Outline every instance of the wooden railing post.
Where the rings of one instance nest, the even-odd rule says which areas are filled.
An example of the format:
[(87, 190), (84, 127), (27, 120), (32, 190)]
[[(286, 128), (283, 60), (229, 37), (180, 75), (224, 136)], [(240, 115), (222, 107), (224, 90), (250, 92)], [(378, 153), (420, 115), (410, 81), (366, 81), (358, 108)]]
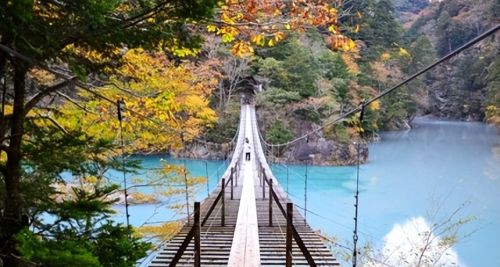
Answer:
[(194, 205), (194, 226), (192, 227), (195, 227), (194, 235), (195, 245), (194, 243), (195, 249), (195, 267), (200, 267), (201, 265), (201, 240), (200, 229), (200, 202), (195, 202)]
[(260, 161), (257, 161), (257, 174), (259, 179), (260, 185), (260, 186), (262, 185), (261, 182), (261, 174), (260, 169), (261, 171), (261, 165)]
[(225, 226), (225, 178), (222, 178), (222, 190), (221, 188), (222, 193), (221, 197), (222, 197), (221, 201), (222, 205), (221, 216), (221, 226)]
[(230, 180), (231, 189), (230, 190), (230, 199), (233, 200), (233, 181), (234, 177), (235, 176), (231, 175)]
[(266, 175), (264, 171), (263, 174), (263, 178), (262, 191), (263, 199), (267, 198), (265, 196), (265, 187), (266, 187), (265, 185), (267, 181)]
[(235, 175), (236, 173), (235, 177), (236, 176), (235, 186), (238, 187), (238, 183), (239, 171), (238, 164), (239, 166), (239, 161), (237, 161), (235, 165), (236, 170)]
[(273, 200), (272, 202), (273, 196), (273, 181), (271, 178), (269, 181), (269, 226), (271, 227), (273, 226), (273, 222), (272, 218), (273, 214), (272, 208)]
[(264, 167), (263, 169), (262, 164), (260, 168), (261, 176), (261, 181), (260, 179), (261, 183), (261, 186), (263, 186), (264, 180)]
[(292, 265), (292, 233), (293, 213), (293, 204), (291, 203), (287, 203), (287, 219), (286, 240), (286, 267), (291, 267)]

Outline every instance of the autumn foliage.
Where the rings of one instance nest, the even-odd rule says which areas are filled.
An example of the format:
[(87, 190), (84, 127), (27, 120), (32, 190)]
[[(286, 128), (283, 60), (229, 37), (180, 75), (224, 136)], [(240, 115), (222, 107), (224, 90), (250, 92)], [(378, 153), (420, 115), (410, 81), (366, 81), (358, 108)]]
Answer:
[(213, 22), (207, 26), (208, 32), (212, 32), (221, 37), (223, 42), (232, 43), (232, 53), (240, 57), (247, 55), (252, 54), (255, 46), (273, 46), (284, 39), (288, 33), (299, 31), (303, 31), (308, 28), (317, 28), (321, 29), (334, 49), (340, 49), (347, 50), (354, 49), (355, 45), (353, 41), (343, 36), (339, 28), (337, 19), (339, 10), (336, 8), (341, 5), (341, 0), (326, 1), (318, 0), (314, 1), (298, 0), (287, 1), (283, 0), (251, 0), (247, 1), (227, 0), (221, 4)]
[(117, 70), (118, 74), (110, 78), (110, 82), (97, 90), (98, 95), (88, 91), (82, 91), (78, 97), (85, 101), (84, 107), (71, 102), (67, 102), (59, 119), (64, 127), (72, 128), (81, 127), (91, 136), (97, 135), (115, 139), (120, 129), (117, 113), (117, 107), (115, 103), (107, 100), (121, 101), (123, 106), (123, 133), (129, 152), (146, 151), (158, 151), (181, 148), (183, 141), (188, 141), (199, 135), (202, 130), (216, 120), (215, 112), (208, 106), (208, 97), (217, 82), (216, 75), (210, 70), (208, 65), (204, 68), (198, 68), (189, 62), (177, 66), (165, 58), (164, 54), (146, 52), (140, 49), (128, 51), (123, 58), (123, 65)]

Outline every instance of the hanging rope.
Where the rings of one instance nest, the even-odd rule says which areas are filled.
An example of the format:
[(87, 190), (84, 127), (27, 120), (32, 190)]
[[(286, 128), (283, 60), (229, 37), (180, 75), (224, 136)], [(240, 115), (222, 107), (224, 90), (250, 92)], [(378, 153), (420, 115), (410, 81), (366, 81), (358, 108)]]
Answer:
[[(358, 142), (356, 143), (357, 155), (356, 180), (355, 203), (354, 207), (355, 207), (354, 225), (353, 238), (353, 254), (352, 263), (353, 267), (357, 267), (357, 252), (358, 230), (358, 219), (359, 197), (359, 191), (360, 157), (360, 143)], [(360, 119), (359, 117), (360, 123), (363, 123), (364, 110), (365, 106), (363, 100), (361, 106)]]
[[(128, 192), (126, 174), (125, 152), (125, 148), (123, 135), (122, 114), (122, 105), (126, 104), (121, 100), (117, 100), (116, 104), (117, 106), (117, 114), (119, 122), (120, 131), (121, 153), (123, 173), (124, 195), (125, 208), (126, 216), (126, 223), (127, 229), (131, 230), (130, 229), (130, 224), (129, 220), (130, 216), (129, 211), (128, 196)], [(129, 239), (130, 238), (130, 234), (128, 234)]]

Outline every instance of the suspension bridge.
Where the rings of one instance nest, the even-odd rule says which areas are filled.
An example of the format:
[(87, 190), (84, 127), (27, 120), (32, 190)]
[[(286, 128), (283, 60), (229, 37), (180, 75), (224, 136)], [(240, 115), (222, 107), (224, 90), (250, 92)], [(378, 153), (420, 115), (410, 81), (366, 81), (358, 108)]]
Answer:
[[(242, 103), (236, 144), (228, 167), (220, 179), (218, 187), (201, 203), (195, 203), (194, 213), (178, 234), (162, 247), (150, 263), (150, 267), (169, 266), (291, 266), (338, 266), (339, 264), (325, 244), (322, 237), (311, 228), (290, 201), (271, 171), (266, 159), (262, 146), (255, 114), (255, 106)], [(245, 159), (246, 153), (250, 153), (250, 160)]]
[[(297, 211), (271, 171), (266, 159), (262, 144), (272, 148), (292, 144), (322, 130), (325, 126), (339, 122), (349, 116), (358, 113), (362, 122), (365, 107), (401, 87), (417, 77), (494, 33), (500, 28), (500, 23), (492, 28), (414, 74), (395, 86), (384, 91), (334, 120), (289, 142), (282, 144), (266, 144), (260, 137), (254, 106), (250, 104), (241, 104), (240, 119), (235, 147), (228, 167), (220, 179), (217, 188), (201, 203), (195, 202), (194, 213), (178, 234), (177, 234), (157, 252), (147, 266), (155, 267), (166, 266), (301, 266), (336, 266), (340, 265), (325, 244), (320, 234), (312, 230), (302, 215)], [(356, 189), (356, 209), (354, 235), (353, 266), (357, 266), (356, 259), (358, 189)], [(251, 155), (250, 160), (244, 159), (247, 152)]]

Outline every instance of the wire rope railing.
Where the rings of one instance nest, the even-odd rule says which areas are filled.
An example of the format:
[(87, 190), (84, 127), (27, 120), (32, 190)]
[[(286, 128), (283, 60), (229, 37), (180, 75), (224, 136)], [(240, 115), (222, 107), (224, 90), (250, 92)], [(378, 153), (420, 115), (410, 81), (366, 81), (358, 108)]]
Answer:
[[(217, 205), (221, 202), (216, 212), (216, 215), (221, 214), (221, 226), (225, 226), (225, 198), (226, 188), (230, 183), (230, 197), (233, 198), (233, 192), (234, 180), (237, 180), (237, 174), (239, 171), (240, 161), (243, 150), (243, 144), (245, 139), (244, 132), (246, 120), (246, 108), (242, 105), (241, 109), (240, 122), (239, 127), (237, 132), (238, 134), (237, 142), (229, 165), (223, 174), (220, 179), (220, 189), (213, 201), (209, 204), (207, 212), (201, 217), (201, 210), (199, 202), (195, 202), (194, 222), (171, 261), (170, 261), (169, 266), (176, 266), (183, 255), (192, 239), (195, 240), (194, 256), (188, 260), (190, 261), (194, 260), (194, 266), (201, 266), (201, 227), (205, 225), (211, 216)], [(205, 237), (210, 231), (215, 220), (212, 220), (205, 232)]]
[[(287, 221), (286, 240), (286, 258), (285, 260), (286, 266), (292, 266), (292, 239), (294, 239), (301, 252), (310, 266), (317, 266), (310, 252), (306, 246), (293, 222), (293, 204), (288, 201), (288, 199), (283, 192), (276, 179), (271, 171), (264, 154), (258, 129), (254, 107), (252, 106), (250, 111), (250, 115), (256, 156), (261, 167), (262, 175), (262, 187), (263, 199), (265, 199), (266, 184), (268, 185), (269, 191), (269, 225), (272, 226), (272, 206), (274, 201), (278, 209)], [(282, 202), (286, 202), (286, 210), (282, 203)]]

